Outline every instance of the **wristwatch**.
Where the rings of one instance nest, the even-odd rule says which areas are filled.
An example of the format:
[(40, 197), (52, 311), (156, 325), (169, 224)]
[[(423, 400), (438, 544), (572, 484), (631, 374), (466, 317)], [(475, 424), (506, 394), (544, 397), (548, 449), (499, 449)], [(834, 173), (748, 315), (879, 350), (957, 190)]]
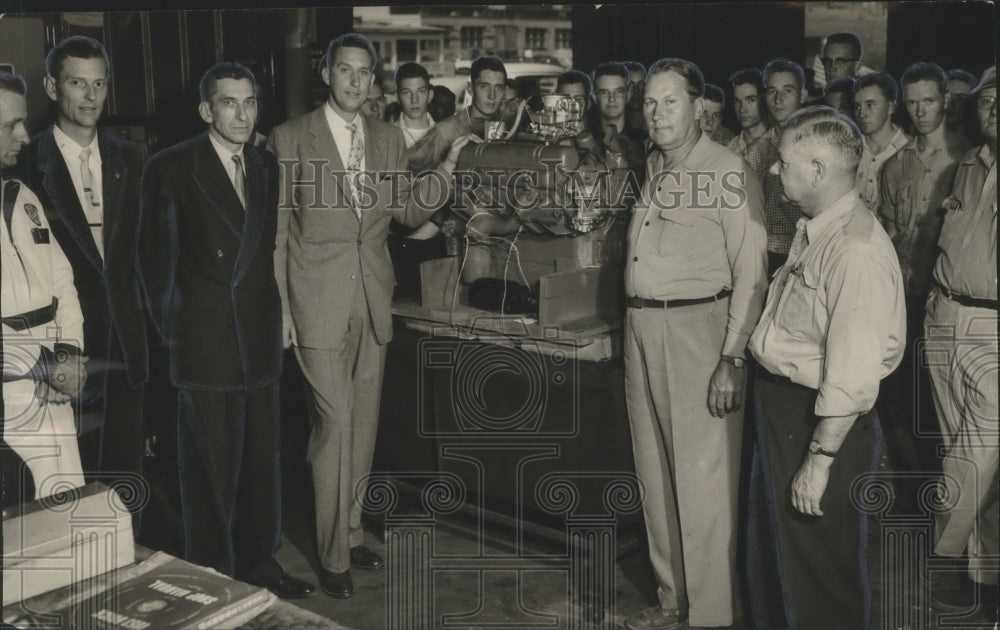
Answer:
[(826, 456), (826, 457), (835, 458), (837, 454), (836, 452), (832, 452), (823, 448), (820, 442), (816, 440), (812, 440), (809, 445), (808, 451), (810, 454)]
[(735, 368), (740, 369), (744, 368), (746, 364), (746, 360), (742, 357), (726, 355), (721, 355), (720, 359), (734, 366)]

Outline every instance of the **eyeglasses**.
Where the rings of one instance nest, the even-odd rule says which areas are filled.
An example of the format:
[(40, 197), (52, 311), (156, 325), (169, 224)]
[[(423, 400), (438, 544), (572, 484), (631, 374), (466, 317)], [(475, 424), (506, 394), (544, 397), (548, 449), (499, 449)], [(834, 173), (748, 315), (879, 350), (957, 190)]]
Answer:
[(855, 58), (833, 58), (825, 57), (821, 59), (824, 66), (844, 67), (859, 60)]
[(982, 110), (989, 110), (993, 108), (996, 104), (996, 97), (982, 96), (977, 99), (977, 107)]
[(626, 93), (626, 88), (620, 87), (613, 90), (601, 89), (596, 91), (596, 96), (598, 100), (609, 100), (611, 95), (613, 95), (617, 98), (620, 99), (624, 97)]

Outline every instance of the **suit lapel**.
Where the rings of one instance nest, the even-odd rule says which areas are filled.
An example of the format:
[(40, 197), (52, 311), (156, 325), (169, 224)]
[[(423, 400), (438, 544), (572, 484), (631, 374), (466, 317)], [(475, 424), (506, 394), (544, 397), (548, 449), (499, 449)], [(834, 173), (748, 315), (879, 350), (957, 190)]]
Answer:
[(309, 130), (312, 135), (311, 146), (316, 156), (323, 160), (323, 164), (338, 190), (338, 198), (346, 200), (348, 206), (351, 202), (351, 196), (346, 184), (343, 180), (345, 168), (328, 124), (325, 111), (326, 104), (313, 111), (309, 124)]
[(105, 258), (112, 258), (108, 254), (115, 240), (115, 235), (121, 210), (124, 178), (132, 174), (126, 173), (126, 166), (120, 155), (119, 146), (102, 134), (98, 134), (98, 146), (101, 158), (102, 180), (103, 225), (105, 254)]
[(54, 209), (72, 237), (86, 257), (97, 270), (103, 271), (104, 264), (93, 237), (66, 163), (56, 143), (51, 128), (44, 132), (38, 143), (38, 168), (42, 173), (42, 186)]
[(228, 174), (206, 133), (196, 143), (193, 170), (193, 178), (208, 201), (212, 210), (229, 228), (238, 239), (241, 235), (244, 221), (244, 211)]
[(258, 248), (268, 210), (267, 205), (268, 193), (267, 188), (269, 184), (263, 160), (254, 148), (246, 147), (243, 152), (246, 168), (246, 208), (243, 232), (236, 263), (234, 282), (238, 283), (243, 276)]

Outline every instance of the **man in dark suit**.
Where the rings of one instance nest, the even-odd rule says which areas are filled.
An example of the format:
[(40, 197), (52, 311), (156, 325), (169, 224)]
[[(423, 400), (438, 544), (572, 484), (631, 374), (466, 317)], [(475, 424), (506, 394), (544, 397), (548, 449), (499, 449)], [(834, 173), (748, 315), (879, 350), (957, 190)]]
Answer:
[(104, 482), (117, 486), (132, 509), (137, 529), (144, 490), (140, 489), (143, 457), (143, 391), (148, 372), (148, 356), (146, 327), (136, 268), (136, 243), (138, 232), (138, 191), (144, 153), (138, 145), (98, 131), (97, 126), (107, 96), (110, 66), (103, 44), (89, 37), (75, 36), (60, 41), (46, 57), (45, 93), (56, 105), (56, 124), (36, 135), (21, 156), (18, 170), (24, 182), (39, 196), (54, 236), (70, 262), (84, 320), (84, 342), (89, 376), (78, 408), (81, 454), (88, 477), (101, 470)]
[(275, 268), (282, 299), (284, 346), (293, 345), (311, 397), (308, 406), (313, 426), (307, 453), (314, 481), (321, 588), (331, 597), (346, 598), (354, 593), (349, 567), (379, 569), (382, 559), (362, 544), (360, 482), (370, 469), (375, 442), (386, 345), (392, 337), (391, 300), (395, 277), (385, 242), (391, 218), (413, 227), (426, 220), (444, 201), (458, 153), (469, 137), (458, 136), (440, 167), (410, 183), (403, 135), (398, 127), (358, 114), (374, 79), (375, 49), (367, 38), (351, 32), (330, 42), (321, 76), (330, 89), (328, 101), (318, 109), (274, 128), (268, 144), (286, 170), (282, 172)]
[(288, 576), (274, 558), (281, 536), (278, 383), (281, 366), (281, 305), (272, 269), (277, 210), (277, 166), (273, 156), (248, 144), (253, 135), (257, 112), (254, 75), (242, 65), (224, 62), (211, 67), (201, 79), (199, 114), (209, 126), (208, 132), (163, 150), (150, 159), (143, 174), (141, 196), (140, 272), (157, 332), (170, 341), (170, 377), (178, 392), (178, 457), (184, 526), (186, 559), (266, 587), (282, 597), (304, 597), (315, 591), (312, 585)]

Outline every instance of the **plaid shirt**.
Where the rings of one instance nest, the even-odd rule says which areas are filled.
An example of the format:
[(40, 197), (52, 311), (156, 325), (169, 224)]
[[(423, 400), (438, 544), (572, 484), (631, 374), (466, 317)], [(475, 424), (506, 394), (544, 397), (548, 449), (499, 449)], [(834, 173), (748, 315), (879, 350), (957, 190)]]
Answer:
[(770, 173), (770, 168), (779, 159), (778, 150), (779, 140), (776, 127), (772, 127), (746, 149), (745, 158), (760, 181), (764, 197), (764, 217), (767, 236), (767, 250), (774, 253), (785, 254), (789, 251), (796, 232), (796, 223), (801, 214), (800, 208), (792, 202), (784, 198), (782, 185), (779, 176)]

